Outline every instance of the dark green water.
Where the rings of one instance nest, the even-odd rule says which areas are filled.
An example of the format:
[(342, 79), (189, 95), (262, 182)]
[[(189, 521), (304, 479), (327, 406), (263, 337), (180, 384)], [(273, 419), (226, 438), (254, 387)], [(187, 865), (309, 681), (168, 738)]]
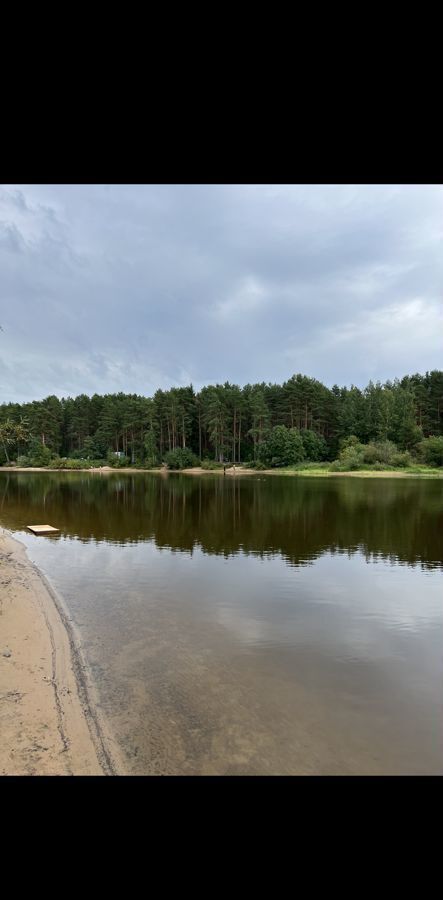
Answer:
[[(186, 476), (176, 475), (90, 475), (82, 473), (0, 473), (0, 478), (0, 523), (26, 544), (30, 555), (64, 597), (76, 625), (100, 695), (100, 703), (121, 746), (130, 772), (152, 774), (443, 774), (443, 590), (443, 480), (393, 479)], [(57, 538), (35, 537), (25, 530), (26, 524), (54, 524), (61, 532)]]

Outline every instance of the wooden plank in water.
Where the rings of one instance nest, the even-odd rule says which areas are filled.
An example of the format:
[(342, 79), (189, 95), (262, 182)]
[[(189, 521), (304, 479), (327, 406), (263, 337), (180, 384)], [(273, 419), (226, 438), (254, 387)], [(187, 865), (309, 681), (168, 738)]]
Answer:
[(29, 525), (26, 527), (35, 534), (41, 534), (57, 532), (60, 530), (49, 525)]

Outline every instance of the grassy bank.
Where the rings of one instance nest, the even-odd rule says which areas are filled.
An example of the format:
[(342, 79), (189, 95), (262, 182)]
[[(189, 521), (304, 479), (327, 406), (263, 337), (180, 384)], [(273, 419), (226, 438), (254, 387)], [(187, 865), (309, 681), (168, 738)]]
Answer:
[[(400, 468), (390, 467), (377, 468), (373, 466), (363, 466), (358, 469), (337, 471), (331, 470), (331, 466), (328, 462), (304, 466), (303, 464), (275, 469), (262, 470), (262, 474), (278, 474), (322, 477), (345, 476), (376, 477), (380, 476), (385, 477), (391, 476), (396, 477), (416, 476), (433, 477), (443, 477), (443, 468), (439, 467), (431, 467), (418, 464)], [(256, 472), (260, 475), (260, 469)]]

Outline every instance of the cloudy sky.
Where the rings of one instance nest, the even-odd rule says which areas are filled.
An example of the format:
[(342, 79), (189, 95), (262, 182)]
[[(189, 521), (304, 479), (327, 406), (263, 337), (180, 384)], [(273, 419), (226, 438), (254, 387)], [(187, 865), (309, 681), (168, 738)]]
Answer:
[(0, 402), (39, 399), (50, 394), (62, 396), (120, 391), (150, 395), (158, 388), (193, 383), (195, 387), (228, 380), (241, 385), (258, 381), (280, 382), (299, 371), (329, 384), (358, 384), (443, 367), (443, 187), (416, 185), (144, 185), (43, 185), (5, 185), (0, 188), (0, 372)]

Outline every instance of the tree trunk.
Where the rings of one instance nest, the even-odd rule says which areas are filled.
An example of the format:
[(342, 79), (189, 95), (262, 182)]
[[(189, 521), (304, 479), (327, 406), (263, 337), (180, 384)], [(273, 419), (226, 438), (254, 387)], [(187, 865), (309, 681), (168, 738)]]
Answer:
[(202, 456), (202, 451), (201, 432), (201, 416), (200, 407), (199, 410), (199, 458), (201, 462)]
[(233, 464), (235, 464), (235, 453), (236, 433), (236, 410), (234, 407), (234, 412), (233, 433)]

